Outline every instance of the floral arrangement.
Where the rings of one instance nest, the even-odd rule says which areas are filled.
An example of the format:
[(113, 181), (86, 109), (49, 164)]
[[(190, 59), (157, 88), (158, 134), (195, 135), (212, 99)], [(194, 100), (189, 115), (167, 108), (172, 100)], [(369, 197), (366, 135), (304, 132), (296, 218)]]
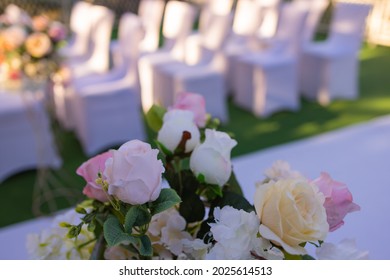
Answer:
[(0, 16), (0, 64), (1, 68), (0, 73), (2, 82), (20, 82), (24, 77), (38, 81), (43, 81), (47, 79), (49, 75), (57, 70), (59, 59), (56, 51), (62, 44), (66, 36), (66, 29), (63, 24), (57, 21), (53, 21), (44, 15), (40, 15), (30, 18), (28, 14), (15, 5), (11, 4), (6, 9), (4, 14)]
[(146, 116), (148, 123), (157, 133), (157, 139), (154, 146), (138, 140), (132, 140), (113, 150), (98, 155), (83, 163), (76, 172), (87, 181), (83, 191), (87, 199), (63, 215), (56, 218), (52, 228), (45, 229), (42, 233), (29, 235), (28, 247), (32, 258), (51, 259), (255, 259), (259, 260), (312, 259), (307, 253), (307, 246), (317, 246), (317, 258), (367, 258), (367, 253), (358, 251), (352, 240), (345, 240), (338, 246), (324, 242), (328, 234), (342, 226), (346, 215), (361, 208), (353, 202), (351, 193), (345, 185), (332, 179), (328, 173), (322, 173), (317, 179), (309, 180), (296, 171), (291, 170), (287, 162), (278, 161), (265, 172), (265, 178), (257, 183), (253, 206), (245, 198), (232, 170), (230, 153), (237, 143), (229, 134), (218, 130), (218, 120), (210, 118), (206, 113), (203, 96), (183, 92), (169, 110), (154, 105)]

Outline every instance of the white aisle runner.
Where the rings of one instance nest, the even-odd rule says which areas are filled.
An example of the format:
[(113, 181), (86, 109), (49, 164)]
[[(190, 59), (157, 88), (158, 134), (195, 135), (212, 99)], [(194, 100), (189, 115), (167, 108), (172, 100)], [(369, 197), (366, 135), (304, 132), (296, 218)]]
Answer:
[[(336, 180), (347, 184), (353, 195), (355, 202), (361, 206), (361, 211), (349, 214), (345, 220), (345, 225), (328, 236), (327, 241), (336, 243), (345, 238), (354, 238), (360, 249), (370, 251), (370, 259), (385, 259), (390, 260), (390, 244), (388, 240), (390, 228), (390, 115), (372, 121), (321, 135), (257, 152), (245, 156), (234, 158), (233, 163), (234, 169), (248, 199), (253, 203), (253, 198), (255, 182), (264, 179), (263, 172), (275, 161), (279, 159), (288, 161), (292, 168), (313, 179), (319, 176), (321, 171), (326, 171)], [(18, 224), (10, 227), (0, 228), (0, 259), (29, 259), (25, 248), (26, 234), (36, 232), (49, 225), (50, 219), (46, 218)]]

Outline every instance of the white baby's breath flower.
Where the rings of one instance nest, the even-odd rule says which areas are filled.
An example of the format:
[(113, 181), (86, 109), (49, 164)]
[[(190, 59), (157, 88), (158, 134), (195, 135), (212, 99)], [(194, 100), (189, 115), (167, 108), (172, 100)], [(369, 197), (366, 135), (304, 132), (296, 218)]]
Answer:
[(40, 234), (31, 234), (27, 236), (27, 251), (32, 259), (55, 259), (59, 260), (64, 259), (89, 259), (91, 253), (95, 242), (92, 242), (86, 246), (78, 247), (81, 245), (94, 239), (94, 234), (88, 231), (85, 225), (83, 226), (77, 239), (73, 238), (71, 239), (66, 236), (68, 232), (68, 228), (62, 228), (59, 224), (64, 222), (70, 224), (77, 225), (81, 222), (80, 218), (83, 216), (77, 213), (73, 209), (61, 215), (57, 216), (54, 220), (50, 228), (46, 228)]
[(340, 242), (341, 243), (335, 244), (325, 242), (320, 247), (316, 249), (316, 255), (318, 259), (323, 260), (365, 260), (369, 259), (369, 251), (362, 251), (357, 248), (355, 240), (351, 239), (345, 239)]
[(230, 206), (226, 206), (221, 209), (217, 207), (214, 211), (215, 223), (210, 224), (214, 240), (217, 242), (205, 258), (210, 259), (251, 259), (251, 251), (255, 246), (256, 238), (259, 227), (259, 220), (254, 212), (249, 213), (242, 210), (237, 210)]

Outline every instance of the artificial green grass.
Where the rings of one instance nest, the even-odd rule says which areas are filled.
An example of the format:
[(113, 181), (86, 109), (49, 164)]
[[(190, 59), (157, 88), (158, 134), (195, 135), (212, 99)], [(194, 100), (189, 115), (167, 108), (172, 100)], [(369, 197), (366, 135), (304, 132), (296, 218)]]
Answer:
[[(326, 107), (321, 106), (317, 103), (303, 100), (301, 109), (297, 112), (279, 112), (268, 118), (256, 118), (250, 113), (238, 108), (229, 102), (230, 122), (220, 128), (233, 133), (239, 144), (232, 151), (233, 157), (329, 131), (356, 123), (367, 121), (382, 115), (390, 114), (390, 48), (384, 47), (371, 48), (365, 45), (361, 53), (361, 69), (359, 78), (360, 86), (360, 98), (354, 101), (336, 100)], [(75, 171), (79, 165), (87, 159), (73, 133), (63, 131), (55, 123), (53, 127), (61, 155), (63, 159), (63, 167), (57, 171), (48, 170), (44, 172), (28, 171), (12, 176), (0, 185), (1, 194), (0, 199), (1, 210), (0, 215), (0, 227), (33, 218), (39, 211), (33, 212), (33, 205), (35, 210), (39, 209), (43, 213), (50, 213), (50, 205), (47, 201), (39, 207), (38, 198), (44, 199), (44, 194), (52, 194), (56, 191), (72, 191), (69, 195), (70, 201), (61, 198), (54, 200), (55, 204), (52, 209), (69, 207), (84, 198), (81, 192), (84, 185), (83, 179), (76, 175)], [(46, 191), (38, 195), (37, 190)], [(149, 132), (149, 139), (153, 135)]]

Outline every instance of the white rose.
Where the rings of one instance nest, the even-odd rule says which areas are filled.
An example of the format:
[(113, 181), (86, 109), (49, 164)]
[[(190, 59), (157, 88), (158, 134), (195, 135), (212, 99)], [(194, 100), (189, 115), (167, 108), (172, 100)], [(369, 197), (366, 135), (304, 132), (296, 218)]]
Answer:
[(216, 243), (207, 256), (208, 259), (251, 259), (251, 252), (255, 247), (257, 234), (259, 227), (259, 220), (254, 212), (249, 213), (242, 210), (237, 210), (230, 206), (226, 206), (221, 209), (217, 207), (214, 211), (214, 215), (216, 222), (210, 224), (210, 230)]
[(109, 184), (108, 193), (115, 196), (122, 201), (133, 205), (137, 205), (156, 200), (160, 193), (162, 185), (162, 174), (164, 171), (163, 163), (157, 157), (159, 151), (156, 149), (152, 149), (150, 145), (144, 142), (137, 140), (133, 140), (124, 144), (117, 150), (112, 150), (112, 157), (106, 160), (104, 174)]
[(163, 125), (158, 134), (157, 140), (163, 144), (166, 148), (173, 152), (177, 148), (182, 138), (184, 130), (191, 134), (191, 138), (186, 142), (185, 151), (187, 153), (192, 151), (198, 144), (200, 140), (200, 133), (198, 128), (194, 120), (194, 115), (191, 111), (175, 109), (165, 113), (163, 121)]
[(344, 239), (338, 244), (326, 243), (326, 242), (321, 245), (321, 247), (317, 248), (316, 251), (317, 258), (321, 260), (364, 260), (369, 259), (369, 255), (368, 251), (362, 251), (358, 250), (356, 244), (355, 240), (351, 239)]
[(329, 229), (325, 208), (323, 207), (324, 199), (323, 194), (319, 192), (317, 187), (302, 179), (282, 179), (277, 181), (271, 181), (267, 183), (257, 185), (254, 203), (260, 223), (259, 231), (263, 238), (271, 240), (274, 244), (282, 246), (289, 254), (306, 254), (306, 250), (299, 244), (306, 242), (314, 242), (325, 239)]
[(205, 177), (205, 181), (210, 184), (214, 184), (222, 186), (229, 180), (231, 174), (232, 168), (230, 157), (231, 150), (237, 143), (236, 141), (230, 138), (228, 134), (210, 129), (205, 129), (206, 137), (205, 141), (194, 149), (190, 159), (190, 167), (197, 177), (200, 173)]

